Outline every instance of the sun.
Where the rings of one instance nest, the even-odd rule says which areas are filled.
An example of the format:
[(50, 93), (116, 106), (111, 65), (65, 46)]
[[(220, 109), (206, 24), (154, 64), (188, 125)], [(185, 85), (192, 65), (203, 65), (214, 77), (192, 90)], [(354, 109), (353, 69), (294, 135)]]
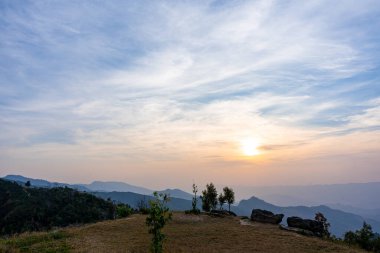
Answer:
[(247, 156), (255, 156), (259, 154), (260, 154), (259, 148), (258, 150), (260, 144), (256, 140), (252, 139), (246, 139), (241, 141), (241, 149), (244, 155)]

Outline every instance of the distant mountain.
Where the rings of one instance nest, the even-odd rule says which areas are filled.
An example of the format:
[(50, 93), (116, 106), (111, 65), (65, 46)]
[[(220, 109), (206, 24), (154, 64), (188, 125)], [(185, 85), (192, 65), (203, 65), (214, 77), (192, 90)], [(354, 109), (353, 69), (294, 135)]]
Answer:
[[(56, 187), (67, 187), (79, 190), (79, 191), (94, 192), (131, 192), (146, 195), (153, 195), (154, 190), (129, 184), (123, 182), (101, 181), (95, 181), (90, 184), (68, 184), (64, 183), (52, 182), (46, 180), (29, 178), (19, 175), (8, 175), (2, 178), (11, 181), (19, 182), (20, 184), (24, 184), (28, 181), (30, 181), (32, 186), (39, 187), (51, 188)], [(159, 193), (166, 193), (170, 195), (170, 197), (179, 198), (189, 200), (191, 200), (193, 195), (180, 189), (165, 189), (167, 190), (156, 191)]]
[(237, 207), (242, 215), (250, 215), (253, 208), (263, 209), (268, 210), (275, 213), (283, 213), (285, 216), (283, 220), (284, 224), (286, 224), (286, 218), (290, 216), (298, 216), (304, 218), (314, 219), (315, 213), (319, 212), (323, 213), (330, 223), (331, 225), (330, 231), (333, 234), (340, 237), (346, 232), (350, 230), (354, 231), (361, 228), (364, 221), (372, 225), (374, 231), (379, 232), (380, 230), (380, 222), (373, 220), (369, 219), (365, 219), (358, 215), (337, 210), (323, 205), (310, 207), (304, 206), (296, 206), (282, 207), (278, 206), (265, 202), (265, 201), (255, 197), (251, 197), (250, 199), (240, 201)]
[(266, 200), (277, 205), (283, 206), (304, 205), (318, 205), (335, 204), (346, 205), (362, 209), (380, 209), (380, 201), (378, 200), (380, 195), (380, 182), (373, 182), (369, 183), (359, 183), (341, 184), (321, 185), (299, 186), (281, 186), (259, 187), (233, 187), (238, 194), (238, 198), (248, 198), (253, 195)]
[(334, 209), (338, 209), (346, 212), (353, 213), (357, 214), (365, 218), (372, 219), (377, 221), (380, 222), (380, 209), (366, 209), (354, 207), (348, 205), (336, 204), (328, 204), (326, 205)]
[(81, 184), (92, 191), (109, 192), (115, 191), (120, 192), (132, 192), (136, 193), (149, 195), (153, 193), (155, 191), (153, 190), (142, 187), (136, 186), (121, 182), (111, 182), (95, 181), (90, 184)]
[[(141, 202), (142, 201), (148, 204), (150, 200), (151, 200), (155, 197), (149, 195), (145, 195), (129, 192), (93, 192), (94, 195), (100, 197), (104, 199), (108, 199), (108, 198), (114, 201), (124, 203), (129, 205), (134, 208), (137, 208), (140, 201)], [(177, 211), (182, 211), (191, 209), (192, 205), (192, 204), (191, 200), (188, 200), (179, 198), (171, 197), (169, 203), (168, 201), (168, 206), (170, 210)], [(200, 201), (198, 201), (199, 207), (201, 206)]]
[(145, 194), (150, 195), (155, 191), (142, 187), (136, 186), (121, 182), (111, 182), (95, 181), (90, 184), (69, 184), (65, 183), (51, 182), (46, 180), (30, 178), (18, 175), (8, 175), (2, 178), (4, 179), (17, 182), (24, 185), (28, 181), (30, 181), (31, 185), (37, 187), (51, 188), (56, 187), (67, 187), (75, 189), (81, 191), (91, 192), (95, 191), (108, 192), (116, 191), (125, 192), (133, 192), (141, 194)]
[(36, 179), (29, 178), (19, 175), (8, 175), (4, 177), (3, 178), (3, 179), (16, 182), (20, 184), (24, 184), (28, 181), (30, 181), (32, 187), (41, 187), (45, 188), (62, 187), (67, 187), (75, 189), (81, 191), (91, 191), (91, 190), (82, 185), (78, 185), (72, 184), (74, 185), (64, 183), (52, 182), (46, 181), (48, 180)]
[(170, 197), (175, 198), (179, 198), (188, 200), (192, 200), (193, 196), (193, 195), (189, 193), (179, 189), (165, 189), (167, 190), (157, 191), (159, 193), (165, 193), (170, 195)]

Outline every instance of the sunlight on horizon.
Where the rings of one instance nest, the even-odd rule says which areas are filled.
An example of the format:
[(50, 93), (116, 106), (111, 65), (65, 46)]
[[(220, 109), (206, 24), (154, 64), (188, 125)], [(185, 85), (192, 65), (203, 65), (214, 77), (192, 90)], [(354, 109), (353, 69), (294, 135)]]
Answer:
[(241, 141), (240, 143), (241, 145), (241, 149), (242, 153), (246, 156), (256, 156), (260, 154), (260, 153), (259, 149), (258, 149), (260, 145), (258, 141), (254, 139), (250, 138), (251, 139), (246, 139)]

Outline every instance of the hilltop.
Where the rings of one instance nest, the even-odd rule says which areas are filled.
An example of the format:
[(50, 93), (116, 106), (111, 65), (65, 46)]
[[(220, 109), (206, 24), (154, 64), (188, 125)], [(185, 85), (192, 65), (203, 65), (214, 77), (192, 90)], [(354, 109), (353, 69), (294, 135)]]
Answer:
[[(243, 222), (237, 217), (216, 218), (205, 215), (194, 216), (176, 212), (173, 219), (164, 230), (167, 240), (164, 245), (164, 252), (266, 252), (270, 253), (287, 252), (297, 253), (326, 252), (352, 252), (365, 252), (347, 246), (313, 237), (308, 237), (279, 229), (278, 226), (257, 223)], [(18, 245), (23, 245), (25, 252), (145, 252), (149, 251), (150, 236), (145, 225), (145, 215), (136, 214), (124, 219), (105, 221), (83, 226), (67, 228), (52, 233), (40, 233), (24, 234), (9, 240), (0, 240), (0, 249), (19, 249)]]

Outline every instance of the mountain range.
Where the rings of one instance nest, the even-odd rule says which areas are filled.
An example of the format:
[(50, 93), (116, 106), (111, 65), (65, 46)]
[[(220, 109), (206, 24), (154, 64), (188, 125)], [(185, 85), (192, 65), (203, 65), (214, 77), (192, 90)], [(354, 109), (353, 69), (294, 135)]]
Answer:
[[(281, 213), (285, 214), (284, 223), (286, 222), (286, 218), (290, 216), (300, 216), (298, 217), (313, 219), (316, 212), (322, 212), (331, 224), (330, 232), (339, 237), (349, 230), (356, 230), (362, 227), (364, 221), (372, 225), (374, 231), (380, 232), (380, 212), (376, 212), (376, 209), (367, 209), (354, 207), (337, 203), (328, 205), (306, 205), (301, 200), (299, 204), (293, 205), (274, 205), (254, 196), (245, 200), (241, 200), (237, 205), (231, 206), (231, 210), (240, 215), (249, 216), (253, 208), (263, 209), (277, 213)], [(38, 187), (70, 187), (82, 191), (89, 192), (104, 199), (110, 199), (114, 201), (128, 204), (136, 209), (140, 202), (148, 203), (152, 197), (153, 190), (120, 182), (106, 182), (96, 181), (90, 184), (70, 184), (51, 182), (39, 179), (33, 179), (16, 175), (8, 175), (3, 178), (23, 184), (30, 180), (31, 185)], [(191, 205), (192, 194), (186, 192), (179, 189), (168, 189), (157, 192), (167, 193), (171, 195), (171, 200), (168, 206), (171, 210), (182, 211), (190, 209)], [(333, 199), (328, 196), (328, 191), (326, 190), (323, 195), (329, 200)], [(372, 201), (376, 202), (378, 198), (373, 198)], [(333, 187), (327, 187), (327, 189), (336, 189)], [(198, 203), (200, 208), (200, 199)], [(352, 191), (352, 184), (350, 187)]]
[[(121, 182), (113, 182), (95, 181), (89, 184), (69, 184), (65, 183), (51, 182), (46, 180), (29, 178), (19, 175), (8, 175), (2, 178), (4, 179), (14, 181), (22, 183), (30, 182), (32, 186), (52, 188), (53, 187), (69, 187), (80, 191), (93, 192), (129, 192), (141, 194), (146, 195), (152, 195), (155, 190), (150, 189)], [(179, 189), (167, 189), (163, 190), (158, 190), (157, 193), (168, 193), (171, 197), (192, 200), (192, 194), (191, 194)]]

